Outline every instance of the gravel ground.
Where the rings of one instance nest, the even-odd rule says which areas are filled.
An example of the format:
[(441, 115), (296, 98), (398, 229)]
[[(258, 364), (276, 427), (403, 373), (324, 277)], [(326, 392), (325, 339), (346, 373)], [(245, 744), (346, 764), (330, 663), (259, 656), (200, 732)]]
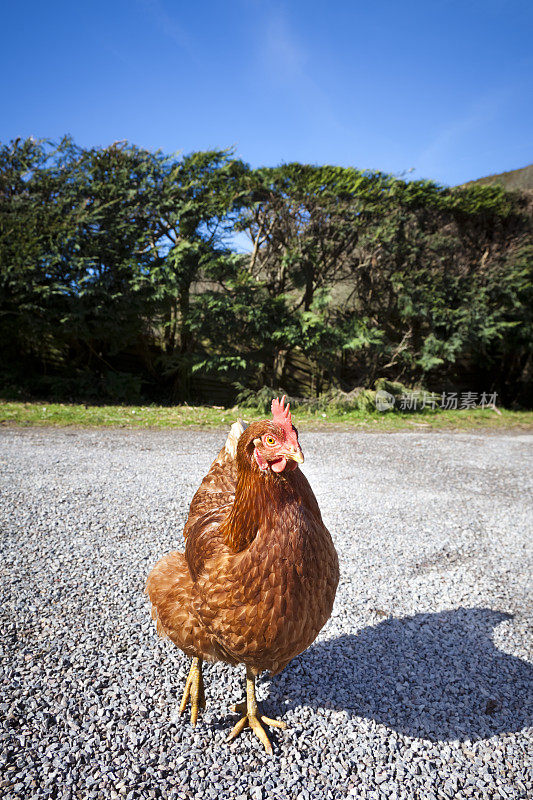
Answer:
[(148, 571), (161, 554), (182, 545), (181, 532), (190, 499), (223, 439), (224, 432), (24, 429), (0, 430), (2, 558), (1, 710), (2, 714), (0, 790), (2, 798), (212, 798), (238, 800), (334, 798), (524, 798), (533, 796), (531, 765), (532, 685), (529, 588), (531, 501), (531, 435), (305, 432), (301, 436), (308, 474), (339, 552), (342, 576), (332, 617), (315, 644), (273, 680), (261, 679), (259, 693), (267, 712), (288, 722), (288, 730), (271, 733), (276, 755), (269, 757), (248, 730), (229, 746), (223, 741), (234, 720), (229, 704), (243, 696), (243, 668), (207, 664), (205, 671), (208, 709), (195, 730), (175, 712), (190, 663), (181, 652), (156, 637), (142, 588)]

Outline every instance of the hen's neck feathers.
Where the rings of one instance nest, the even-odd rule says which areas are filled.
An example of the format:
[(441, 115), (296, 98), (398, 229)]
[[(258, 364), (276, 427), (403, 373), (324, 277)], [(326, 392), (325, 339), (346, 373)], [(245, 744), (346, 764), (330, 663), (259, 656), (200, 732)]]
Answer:
[(260, 526), (265, 525), (272, 529), (279, 518), (282, 508), (298, 499), (292, 483), (298, 470), (294, 470), (287, 476), (283, 475), (261, 474), (253, 466), (240, 464), (234, 502), (231, 510), (221, 526), (221, 532), (226, 542), (234, 552), (239, 552), (249, 546), (256, 536)]

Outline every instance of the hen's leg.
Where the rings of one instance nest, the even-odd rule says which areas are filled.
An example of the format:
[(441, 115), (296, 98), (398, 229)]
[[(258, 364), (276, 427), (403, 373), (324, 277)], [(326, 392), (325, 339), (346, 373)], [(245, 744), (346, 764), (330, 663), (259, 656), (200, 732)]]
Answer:
[(184, 712), (189, 698), (191, 703), (191, 722), (194, 727), (197, 721), (199, 708), (205, 709), (205, 698), (202, 671), (202, 659), (198, 657), (194, 657), (186, 683), (179, 710), (180, 714)]
[(237, 704), (232, 708), (236, 712), (242, 714), (241, 718), (234, 727), (228, 736), (226, 741), (230, 741), (238, 736), (247, 725), (248, 725), (260, 740), (269, 754), (272, 754), (272, 747), (262, 723), (273, 727), (286, 728), (286, 723), (266, 717), (259, 713), (255, 691), (255, 677), (248, 666), (246, 669), (246, 702)]

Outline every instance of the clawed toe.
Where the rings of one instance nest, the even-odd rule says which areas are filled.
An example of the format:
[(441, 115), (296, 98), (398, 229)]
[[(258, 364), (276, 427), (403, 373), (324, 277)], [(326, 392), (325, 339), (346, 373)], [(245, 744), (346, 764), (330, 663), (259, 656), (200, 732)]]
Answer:
[(287, 729), (287, 724), (283, 721), (269, 718), (260, 714), (260, 718), (263, 723), (272, 727), (283, 729)]
[(258, 713), (256, 714), (245, 714), (236, 724), (225, 740), (228, 742), (234, 739), (248, 726), (260, 740), (268, 754), (272, 755), (273, 751), (271, 743), (265, 730), (263, 724), (284, 729), (286, 725), (283, 721), (273, 720)]

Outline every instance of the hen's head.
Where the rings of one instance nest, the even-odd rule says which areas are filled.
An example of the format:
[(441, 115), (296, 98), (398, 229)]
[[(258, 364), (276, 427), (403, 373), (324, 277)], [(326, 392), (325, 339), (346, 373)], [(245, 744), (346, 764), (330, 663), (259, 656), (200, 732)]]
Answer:
[(285, 395), (280, 402), (277, 398), (272, 401), (272, 411), (273, 419), (252, 423), (241, 436), (237, 448), (237, 458), (253, 469), (265, 474), (278, 474), (291, 471), (296, 468), (298, 463), (304, 463), (304, 458), (298, 440), (298, 432), (292, 423), (289, 404), (285, 405)]

